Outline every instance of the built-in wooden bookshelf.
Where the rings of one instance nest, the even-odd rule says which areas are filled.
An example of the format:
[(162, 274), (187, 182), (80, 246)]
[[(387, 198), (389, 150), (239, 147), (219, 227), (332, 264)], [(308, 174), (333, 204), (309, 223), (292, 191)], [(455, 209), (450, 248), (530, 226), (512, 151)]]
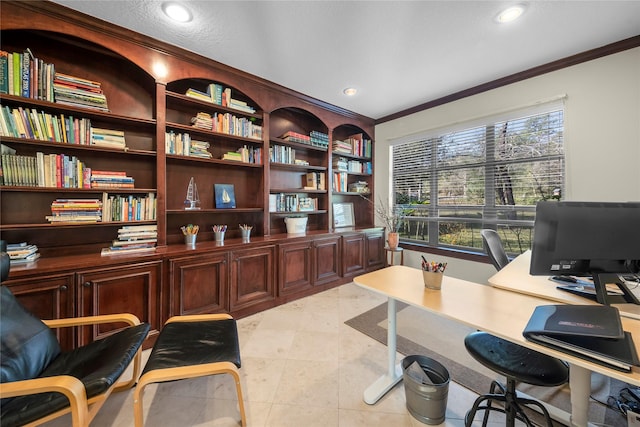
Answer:
[[(359, 134), (373, 141), (374, 121), (201, 56), (74, 11), (54, 2), (38, 1), (3, 1), (0, 19), (0, 51), (30, 53), (59, 72), (98, 83), (108, 103), (108, 111), (65, 105), (47, 100), (0, 93), (0, 104), (6, 109), (28, 110), (44, 117), (85, 119), (93, 127), (116, 131), (124, 136), (125, 147), (88, 145), (57, 138), (41, 138), (39, 134), (2, 136), (2, 144), (21, 156), (67, 155), (95, 170), (124, 172), (136, 182), (133, 188), (69, 188), (28, 185), (1, 185), (0, 226), (3, 241), (36, 244), (42, 256), (34, 264), (12, 269), (11, 287), (24, 295), (48, 291), (52, 308), (33, 300), (45, 317), (131, 310), (158, 329), (167, 315), (219, 310), (245, 314), (349, 280), (354, 275), (383, 265), (383, 235), (380, 228), (373, 230), (373, 205), (355, 192), (333, 192), (333, 140)], [(102, 199), (106, 196), (129, 198), (152, 196), (156, 204), (155, 219), (85, 223), (47, 223), (55, 199)], [(157, 226), (157, 251), (120, 257), (100, 257), (101, 250), (111, 244), (124, 224)], [(354, 202), (356, 226), (348, 236), (333, 232), (332, 202)], [(236, 207), (228, 210), (215, 207), (214, 184), (230, 184), (234, 186)], [(301, 215), (308, 216), (307, 237), (288, 237), (284, 217)], [(194, 126), (194, 121), (219, 117), (248, 129), (246, 133), (230, 132), (226, 128)], [(271, 212), (270, 198), (283, 195), (296, 197), (298, 210)], [(185, 249), (181, 226), (194, 223), (200, 226), (196, 247)], [(198, 188), (199, 210), (185, 210), (185, 200), (191, 177)], [(270, 161), (270, 152), (281, 147), (294, 151), (297, 161)], [(211, 225), (229, 224), (224, 247), (215, 244)], [(348, 174), (348, 182), (364, 181), (373, 192), (373, 171)], [(251, 242), (241, 242), (239, 224), (252, 225)], [(238, 103), (221, 103), (211, 94), (217, 88)], [(193, 152), (174, 141), (198, 141)], [(116, 295), (129, 292), (137, 296), (125, 304)], [(351, 159), (373, 164), (372, 154)], [(185, 286), (196, 286), (198, 291), (185, 291)], [(107, 332), (92, 330), (93, 337)], [(240, 160), (232, 153), (243, 150)], [(304, 135), (302, 142), (291, 136)]]

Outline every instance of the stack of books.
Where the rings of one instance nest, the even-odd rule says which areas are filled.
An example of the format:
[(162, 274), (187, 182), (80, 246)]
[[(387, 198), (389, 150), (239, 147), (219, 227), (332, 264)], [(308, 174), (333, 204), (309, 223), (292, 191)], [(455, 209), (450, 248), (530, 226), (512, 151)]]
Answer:
[(311, 145), (311, 137), (308, 135), (306, 135), (299, 133), (291, 131), (288, 131), (282, 135), (281, 138), (289, 142), (293, 142)]
[(54, 80), (54, 95), (56, 103), (77, 107), (93, 109), (101, 111), (109, 111), (106, 97), (103, 92), (101, 87), (101, 83), (69, 75), (56, 72)]
[(102, 249), (101, 255), (117, 255), (144, 252), (155, 251), (157, 240), (157, 225), (133, 225), (131, 226), (124, 226), (118, 230), (118, 239), (113, 241), (111, 247)]
[(209, 159), (212, 158), (212, 154), (208, 150), (210, 147), (210, 143), (205, 141), (191, 140), (189, 149), (188, 154), (189, 156), (193, 157)]
[(32, 244), (31, 245), (26, 242), (15, 244), (7, 244), (7, 253), (10, 258), (10, 264), (13, 265), (19, 264), (23, 264), (35, 261), (40, 257), (37, 246)]
[(124, 131), (91, 127), (90, 132), (90, 144), (96, 146), (111, 148), (122, 149), (126, 148)]
[(51, 223), (92, 223), (101, 221), (102, 215), (102, 202), (97, 199), (56, 199), (51, 205), (51, 209), (52, 215), (45, 217)]
[(91, 184), (91, 188), (134, 188), (134, 178), (127, 176), (125, 171), (112, 171), (92, 170), (90, 180)]
[(241, 162), (243, 161), (243, 157), (241, 153), (239, 152), (230, 151), (222, 155), (221, 159), (224, 160), (238, 161)]
[(329, 135), (318, 131), (311, 131), (310, 134), (310, 141), (312, 146), (320, 147), (325, 149), (328, 148), (329, 144)]

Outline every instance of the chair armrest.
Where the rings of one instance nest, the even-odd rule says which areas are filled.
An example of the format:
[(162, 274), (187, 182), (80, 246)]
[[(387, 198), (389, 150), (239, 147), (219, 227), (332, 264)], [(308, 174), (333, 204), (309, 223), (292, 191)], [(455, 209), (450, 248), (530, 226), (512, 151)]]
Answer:
[(231, 319), (234, 318), (230, 315), (225, 313), (218, 313), (214, 314), (201, 314), (191, 315), (173, 316), (164, 323), (167, 324), (173, 322), (189, 322), (200, 321), (223, 320)]
[(42, 320), (49, 328), (56, 328), (87, 325), (109, 323), (123, 322), (130, 326), (134, 326), (140, 324), (140, 320), (135, 315), (128, 313), (121, 313), (119, 314), (101, 315), (82, 317), (68, 318), (56, 319)]
[(73, 426), (88, 426), (89, 418), (88, 403), (84, 386), (80, 380), (74, 377), (65, 375), (32, 379), (22, 381), (8, 382), (0, 384), (0, 398), (4, 398), (49, 392), (58, 392), (64, 394), (69, 401), (72, 418), (73, 422)]

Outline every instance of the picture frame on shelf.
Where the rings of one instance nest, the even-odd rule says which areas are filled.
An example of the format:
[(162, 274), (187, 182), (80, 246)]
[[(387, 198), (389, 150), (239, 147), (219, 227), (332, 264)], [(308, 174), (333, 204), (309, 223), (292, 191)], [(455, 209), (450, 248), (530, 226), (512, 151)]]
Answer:
[(236, 204), (235, 193), (233, 184), (214, 184), (214, 190), (215, 208), (220, 209), (225, 209), (236, 208)]
[(333, 216), (334, 228), (339, 229), (337, 228), (353, 227), (355, 226), (354, 209), (353, 203), (333, 203)]

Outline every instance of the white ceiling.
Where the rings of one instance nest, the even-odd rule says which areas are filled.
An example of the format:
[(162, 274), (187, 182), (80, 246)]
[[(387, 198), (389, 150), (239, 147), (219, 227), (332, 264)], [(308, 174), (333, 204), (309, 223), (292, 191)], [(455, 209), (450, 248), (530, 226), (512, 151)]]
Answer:
[[(161, 0), (54, 0), (63, 5), (194, 52), (305, 94), (375, 119), (487, 82), (640, 34), (640, 0), (616, 1), (526, 1), (527, 10), (518, 22), (500, 25), (494, 22), (495, 14), (514, 1), (219, 1), (188, 0), (182, 1), (194, 15), (192, 22), (180, 24), (170, 22), (161, 11)], [(359, 94), (350, 98), (341, 93), (348, 85), (357, 88)]]

